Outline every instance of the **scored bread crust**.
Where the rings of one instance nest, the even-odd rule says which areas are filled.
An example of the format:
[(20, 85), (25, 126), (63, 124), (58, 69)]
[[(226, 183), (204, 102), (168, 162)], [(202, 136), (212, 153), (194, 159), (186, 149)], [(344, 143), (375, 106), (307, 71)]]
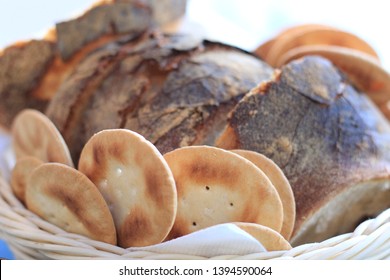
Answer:
[(0, 55), (0, 124), (6, 127), (10, 126), (15, 116), (24, 108), (34, 108), (42, 111), (46, 108), (48, 101), (38, 96), (34, 96), (33, 92), (39, 82), (49, 66), (55, 58), (55, 44), (47, 40), (32, 40), (14, 44), (6, 48)]
[(146, 30), (151, 24), (151, 11), (149, 6), (136, 4), (136, 1), (109, 1), (100, 3), (92, 7), (84, 13), (76, 18), (61, 22), (56, 24), (56, 38), (58, 42), (58, 49), (61, 57), (65, 62), (85, 46), (103, 37), (117, 37), (124, 34), (136, 34), (140, 31)]
[(171, 25), (175, 23), (185, 14), (187, 1), (183, 0), (110, 0), (106, 1), (101, 1), (96, 3), (82, 14), (76, 18), (61, 22), (56, 24), (56, 37), (58, 41), (58, 46), (61, 57), (65, 61), (72, 57), (78, 51), (99, 38), (107, 37), (114, 38), (118, 38), (121, 36), (130, 34), (135, 35), (140, 31), (155, 27), (164, 28), (165, 25)]
[(115, 128), (126, 128), (137, 132), (156, 145), (160, 152), (165, 153), (178, 147), (199, 144), (212, 144), (226, 124), (227, 114), (244, 94), (262, 80), (270, 78), (272, 74), (272, 69), (256, 57), (234, 47), (202, 40), (199, 38), (187, 35), (164, 35), (156, 33), (148, 34), (123, 42), (118, 42), (110, 44), (88, 56), (61, 87), (51, 102), (46, 113), (58, 127), (70, 148), (72, 155), (76, 163), (83, 145), (94, 134), (104, 129)]
[[(231, 114), (228, 127), (218, 141), (218, 146), (224, 148), (253, 150), (268, 156), (280, 166), (289, 180), (295, 196), (297, 211), (294, 235), (305, 235), (304, 231), (311, 231), (306, 240), (301, 238), (300, 242), (318, 241), (346, 231), (352, 230), (362, 218), (373, 215), (390, 206), (390, 202), (380, 198), (389, 196), (390, 189), (378, 184), (378, 192), (371, 194), (375, 207), (363, 207), (366, 202), (358, 193), (353, 193), (355, 186), (371, 180), (385, 182), (389, 179), (390, 163), (387, 153), (389, 146), (390, 128), (383, 116), (367, 97), (353, 88), (339, 71), (327, 60), (321, 57), (310, 56), (293, 61), (281, 68), (280, 74), (272, 81), (263, 84), (253, 90), (244, 97)], [(361, 210), (348, 214), (349, 219), (340, 219), (349, 211), (345, 208), (341, 211), (328, 211), (337, 223), (328, 228), (324, 207), (348, 190), (353, 194), (342, 203)], [(312, 227), (306, 226), (314, 216), (321, 217), (322, 223), (312, 223)]]
[(103, 45), (113, 41), (125, 38), (134, 38), (142, 35), (146, 30), (170, 24), (171, 31), (177, 29), (172, 25), (185, 14), (186, 0), (166, 0), (162, 1), (146, 0), (112, 0), (99, 2), (79, 16), (70, 20), (57, 23), (55, 27), (50, 29), (44, 38), (15, 43), (0, 51), (0, 97), (3, 101), (0, 105), (0, 124), (9, 127), (16, 113), (26, 108), (33, 108), (43, 112), (59, 87), (68, 77), (87, 54)]

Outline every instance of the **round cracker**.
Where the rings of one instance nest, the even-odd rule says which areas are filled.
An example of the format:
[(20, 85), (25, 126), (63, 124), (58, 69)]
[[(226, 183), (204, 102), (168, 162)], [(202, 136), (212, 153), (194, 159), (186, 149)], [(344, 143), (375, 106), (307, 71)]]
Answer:
[(62, 163), (72, 167), (74, 166), (70, 154), (68, 147), (59, 131), (47, 116), (37, 110), (31, 109), (24, 109), (14, 119), (11, 129), (13, 139), (12, 143), (14, 152), (17, 159), (27, 156), (32, 156), (37, 158), (44, 162), (53, 162)]
[(272, 48), (269, 52), (269, 58), (272, 65), (276, 66), (279, 58), (287, 52), (297, 47), (313, 45), (334, 46), (338, 46), (357, 50), (370, 55), (379, 62), (379, 57), (375, 50), (366, 42), (364, 40), (353, 34), (345, 31), (326, 27), (317, 27), (319, 28), (306, 29), (295, 32), (289, 36), (285, 36), (276, 42), (274, 44)]
[(83, 235), (92, 239), (116, 245), (116, 231), (112, 216), (108, 207), (101, 194), (93, 183), (83, 174), (75, 169), (63, 164), (57, 163), (45, 163), (35, 169), (29, 178), (26, 189), (26, 202), (27, 208), (49, 222), (69, 232)]
[(32, 172), (44, 162), (34, 157), (26, 156), (26, 157), (19, 159), (16, 163), (11, 173), (10, 183), (13, 191), (15, 195), (21, 202), (25, 203), (25, 192), (28, 179)]
[(283, 172), (272, 160), (265, 156), (259, 153), (253, 151), (243, 150), (233, 150), (231, 151), (245, 158), (253, 163), (265, 173), (272, 183), (278, 192), (282, 202), (283, 208), (283, 224), (280, 233), (285, 239), (289, 240), (292, 234), (295, 222), (296, 208), (294, 195), (290, 184)]
[[(290, 26), (280, 31), (277, 35), (265, 42), (257, 48), (254, 52), (259, 55), (269, 64), (273, 66), (275, 62), (275, 58), (280, 56), (280, 53), (278, 51), (279, 48), (278, 45), (283, 45), (284, 43), (289, 41), (296, 36), (307, 31), (311, 31), (327, 29), (336, 29), (330, 26), (319, 24), (301, 24), (297, 25)], [(276, 51), (274, 49), (276, 44)]]
[(270, 51), (277, 40), (277, 37), (272, 37), (265, 41), (254, 50), (254, 53), (260, 57), (262, 59), (267, 62), (267, 58)]
[(175, 238), (217, 224), (231, 222), (253, 222), (268, 226), (278, 231), (281, 229), (283, 219), (282, 204), (278, 194), (271, 182), (263, 172), (252, 163), (244, 158), (226, 150), (207, 146), (192, 146), (177, 149), (164, 155), (174, 175), (178, 194), (178, 206), (176, 220), (168, 239)]
[(153, 144), (137, 133), (123, 129), (112, 129), (102, 131), (96, 134), (87, 142), (82, 151), (79, 162), (79, 170), (88, 176), (96, 185), (102, 193), (110, 208), (113, 215), (118, 234), (118, 244), (123, 247), (152, 245), (163, 241), (171, 229), (175, 220), (177, 204), (177, 197), (175, 184), (172, 173), (162, 155)]
[(248, 223), (236, 222), (235, 225), (249, 234), (261, 243), (265, 248), (268, 252), (269, 251), (290, 250), (292, 248), (290, 244), (281, 234), (274, 230), (268, 227), (261, 225), (253, 223)]

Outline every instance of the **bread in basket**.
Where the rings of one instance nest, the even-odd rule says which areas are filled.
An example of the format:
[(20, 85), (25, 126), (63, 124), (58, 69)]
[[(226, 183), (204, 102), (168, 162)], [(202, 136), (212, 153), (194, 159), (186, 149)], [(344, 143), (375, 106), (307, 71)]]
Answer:
[[(357, 91), (346, 77), (327, 60), (315, 56), (292, 62), (276, 72), (256, 56), (230, 46), (181, 35), (167, 35), (141, 30), (115, 41), (110, 37), (108, 44), (90, 47), (79, 58), (56, 83), (58, 89), (38, 109), (46, 112), (56, 125), (68, 144), (75, 164), (85, 143), (94, 133), (107, 128), (127, 128), (139, 132), (152, 142), (163, 153), (182, 146), (202, 144), (215, 145), (229, 149), (243, 148), (262, 152), (274, 160), (282, 169), (291, 183), (297, 203), (297, 217), (292, 249), (282, 251), (218, 254), (219, 250), (205, 253), (158, 250), (154, 248), (122, 248), (65, 231), (31, 213), (14, 196), (8, 182), (1, 178), (0, 222), (2, 238), (6, 239), (17, 258), (37, 258), (72, 259), (83, 258), (180, 259), (204, 259), (209, 258), (242, 259), (300, 258), (305, 259), (390, 258), (389, 216), (390, 196), (387, 149), (389, 132), (387, 121), (363, 93)], [(30, 107), (31, 89), (28, 85), (15, 95), (22, 98), (18, 106), (3, 106), (1, 114), (7, 117), (3, 124), (8, 125), (21, 108)], [(359, 224), (366, 216), (376, 217)], [(38, 76), (32, 79), (44, 80), (38, 70)], [(50, 48), (56, 48), (56, 44), (49, 43)]]

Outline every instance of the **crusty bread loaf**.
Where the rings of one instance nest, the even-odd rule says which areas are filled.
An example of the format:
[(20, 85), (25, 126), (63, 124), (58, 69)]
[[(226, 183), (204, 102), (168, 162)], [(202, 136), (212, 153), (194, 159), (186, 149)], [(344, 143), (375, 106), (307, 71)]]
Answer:
[(58, 43), (58, 48), (62, 59), (66, 61), (71, 58), (74, 54), (85, 46), (103, 37), (109, 37), (110, 40), (124, 34), (132, 34), (136, 36), (139, 31), (147, 29), (151, 24), (151, 12), (149, 7), (135, 3), (137, 1), (116, 1), (106, 1), (96, 4), (79, 17), (66, 21), (60, 22), (56, 24), (56, 36)]
[(367, 97), (353, 88), (330, 62), (323, 58), (309, 56), (292, 62), (281, 68), (281, 72), (274, 80), (260, 85), (245, 96), (232, 112), (225, 132), (218, 140), (218, 146), (231, 149), (247, 149), (257, 151), (271, 158), (281, 167), (292, 186), (297, 207), (295, 228), (292, 241), (295, 244), (321, 240), (353, 229), (363, 219), (377, 214), (390, 206), (390, 162), (388, 153), (389, 149), (390, 131), (389, 123)]
[(163, 29), (167, 24), (171, 28), (172, 24), (180, 20), (185, 15), (187, 0), (104, 0), (96, 3), (79, 17), (57, 23), (56, 28), (56, 36), (59, 43), (59, 49), (62, 59), (67, 60), (72, 57), (75, 53), (86, 45), (100, 38), (105, 37), (111, 41), (113, 37), (117, 37), (124, 34), (134, 34), (143, 28), (154, 27), (158, 27)]
[(13, 119), (18, 112), (25, 108), (34, 108), (42, 110), (46, 107), (48, 101), (33, 94), (33, 91), (46, 71), (48, 67), (54, 59), (55, 55), (55, 44), (46, 40), (30, 40), (32, 41), (18, 43), (6, 48), (0, 55), (0, 123), (6, 127), (9, 127)]
[(142, 35), (148, 28), (161, 27), (166, 24), (174, 22), (184, 15), (186, 6), (186, 0), (166, 0), (162, 1), (146, 0), (110, 0), (99, 2), (79, 16), (73, 19), (57, 23), (56, 27), (49, 30), (46, 37), (40, 40), (33, 40), (17, 43), (0, 52), (0, 97), (2, 101), (0, 105), (0, 124), (8, 127), (11, 123), (14, 116), (22, 109), (31, 108), (43, 111), (59, 87), (67, 78), (88, 53), (107, 43), (123, 37), (128, 38), (135, 38)]
[(278, 68), (292, 60), (305, 56), (314, 55), (325, 57), (348, 76), (354, 86), (369, 96), (371, 100), (375, 103), (386, 117), (390, 120), (390, 75), (381, 64), (380, 57), (370, 44), (363, 39), (350, 32), (341, 30), (336, 27), (313, 24), (303, 24), (301, 25), (295, 25), (284, 30), (259, 46), (254, 52), (272, 66)]
[(107, 128), (127, 128), (139, 133), (154, 144), (163, 153), (179, 147), (197, 144), (212, 144), (226, 124), (227, 114), (244, 94), (261, 81), (270, 78), (273, 70), (259, 59), (239, 49), (226, 45), (201, 40), (193, 36), (179, 35), (165, 35), (153, 33), (124, 42), (112, 43), (88, 56), (61, 87), (51, 102), (46, 112), (62, 133), (76, 163), (80, 152), (84, 144), (93, 134)]

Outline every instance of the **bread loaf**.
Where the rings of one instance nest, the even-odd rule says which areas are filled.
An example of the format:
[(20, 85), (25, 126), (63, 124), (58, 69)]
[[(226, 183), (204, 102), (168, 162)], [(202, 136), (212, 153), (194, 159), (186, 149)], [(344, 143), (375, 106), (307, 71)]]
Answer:
[(218, 141), (217, 146), (230, 149), (246, 149), (260, 152), (274, 160), (282, 169), (292, 186), (296, 202), (296, 221), (292, 241), (295, 245), (308, 242), (319, 241), (354, 229), (362, 220), (375, 215), (390, 206), (390, 167), (389, 152), (390, 127), (384, 117), (366, 96), (358, 91), (346, 81), (343, 75), (326, 59), (313, 56), (308, 56), (285, 65), (274, 79), (255, 88), (243, 98), (231, 113), (227, 127)]
[(97, 3), (81, 15), (73, 19), (57, 23), (55, 29), (51, 29), (45, 38), (40, 40), (32, 40), (15, 44), (0, 52), (0, 98), (5, 101), (0, 104), (0, 124), (9, 127), (13, 118), (21, 109), (30, 108), (44, 111), (48, 103), (56, 92), (58, 88), (67, 78), (87, 54), (105, 44), (121, 37), (132, 38), (140, 36), (150, 28), (158, 27), (175, 22), (185, 14), (186, 0), (166, 0), (162, 1), (146, 0), (110, 0)]
[(226, 124), (227, 114), (245, 93), (261, 81), (271, 77), (272, 69), (256, 57), (239, 49), (218, 43), (203, 41), (196, 37), (183, 35), (165, 35), (153, 33), (124, 42), (111, 43), (88, 56), (61, 87), (51, 102), (46, 112), (62, 133), (76, 163), (82, 147), (92, 135), (104, 129), (113, 128), (127, 128), (137, 132), (156, 145), (160, 152), (165, 153), (179, 147), (197, 144), (212, 144)]
[(33, 91), (46, 71), (49, 65), (53, 62), (55, 55), (55, 43), (45, 40), (30, 40), (32, 41), (19, 43), (6, 48), (0, 56), (0, 124), (9, 127), (13, 119), (18, 112), (25, 108), (35, 108), (42, 111), (47, 105), (47, 101), (34, 94)]

